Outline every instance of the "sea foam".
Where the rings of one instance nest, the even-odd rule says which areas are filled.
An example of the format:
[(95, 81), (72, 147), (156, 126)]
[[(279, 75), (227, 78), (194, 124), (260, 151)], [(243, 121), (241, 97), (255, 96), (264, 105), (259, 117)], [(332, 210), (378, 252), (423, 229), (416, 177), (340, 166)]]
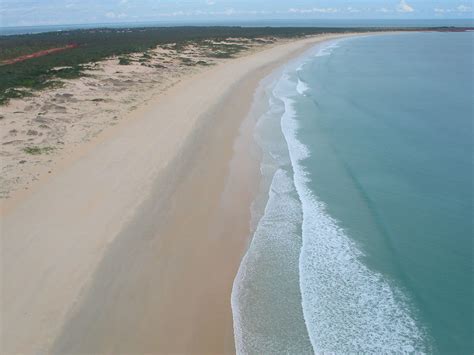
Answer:
[[(423, 352), (423, 333), (418, 327), (409, 310), (408, 301), (401, 291), (392, 286), (382, 275), (369, 269), (361, 260), (362, 253), (357, 246), (326, 211), (324, 203), (319, 200), (308, 186), (310, 178), (305, 170), (303, 161), (309, 157), (311, 152), (298, 138), (299, 123), (295, 103), (295, 92), (298, 84), (294, 82), (291, 90), (291, 76), (287, 74), (295, 69), (288, 68), (288, 73), (284, 75), (274, 91), (274, 95), (284, 101), (285, 111), (281, 119), (281, 127), (288, 146), (294, 174), (294, 183), (302, 204), (303, 216), (302, 231), (303, 243), (299, 260), (300, 280), (304, 317), (311, 342), (316, 353), (366, 353)], [(323, 55), (328, 53), (328, 46)]]
[(281, 75), (269, 85), (269, 109), (265, 119), (259, 121), (262, 132), (281, 131), (280, 137), (272, 137), (261, 144), (262, 149), (273, 161), (277, 168), (268, 168), (268, 162), (262, 163), (262, 174), (272, 173), (269, 197), (263, 216), (259, 222), (249, 249), (242, 262), (232, 291), (232, 304), (236, 349), (238, 354), (295, 353), (359, 353), (423, 352), (423, 333), (410, 313), (407, 298), (380, 274), (368, 268), (361, 260), (363, 254), (347, 234), (327, 212), (325, 206), (307, 185), (311, 178), (304, 168), (304, 160), (311, 157), (311, 151), (298, 139), (299, 119), (296, 108), (297, 101), (309, 95), (312, 90), (300, 75), (304, 70), (305, 65), (317, 57), (329, 55), (339, 45), (333, 41), (307, 53), (303, 59), (290, 63)]
[(298, 276), (298, 263), (301, 244), (300, 226), (302, 218), (301, 213), (301, 205), (297, 197), (291, 174), (280, 168), (274, 175), (269, 192), (269, 198), (264, 215), (260, 221), (253, 237), (252, 243), (242, 263), (235, 281), (232, 296), (232, 306), (234, 318), (234, 331), (237, 354), (311, 354), (313, 350), (306, 329), (302, 310)]
[(313, 350), (307, 333), (302, 310), (299, 282), (299, 256), (302, 242), (300, 230), (302, 219), (301, 205), (294, 186), (288, 152), (280, 127), (280, 119), (283, 112), (281, 101), (270, 95), (274, 85), (274, 81), (265, 86), (268, 102), (267, 110), (258, 120), (255, 132), (256, 140), (262, 149), (261, 173), (262, 173), (261, 190), (263, 201), (257, 198), (253, 205), (252, 212), (253, 217), (260, 217), (259, 206), (265, 206), (262, 216), (259, 220), (248, 250), (242, 261), (234, 283), (231, 300), (234, 322), (234, 332), (237, 354), (275, 354), (279, 353), (312, 354)]
[(310, 89), (308, 85), (308, 84), (303, 81), (299, 79), (298, 80), (297, 86), (296, 88), (297, 92), (301, 95), (306, 95), (307, 91), (311, 90)]

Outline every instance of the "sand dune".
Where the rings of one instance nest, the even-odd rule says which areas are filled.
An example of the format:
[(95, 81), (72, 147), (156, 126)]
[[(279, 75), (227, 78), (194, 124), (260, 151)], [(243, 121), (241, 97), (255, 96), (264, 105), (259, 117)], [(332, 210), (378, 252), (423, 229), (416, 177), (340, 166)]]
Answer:
[[(72, 80), (65, 80), (56, 88), (37, 92), (34, 96), (11, 100), (8, 105), (2, 107), (0, 118), (0, 172), (0, 198), (10, 198), (23, 191), (28, 191), (37, 181), (54, 172), (63, 159), (108, 128), (116, 125), (139, 106), (160, 94), (187, 77), (208, 70), (217, 64), (221, 64), (232, 59), (211, 57), (205, 42), (200, 45), (190, 44), (177, 49), (172, 45), (163, 45), (143, 53), (136, 53), (128, 56), (129, 65), (120, 65), (120, 57), (89, 64), (86, 76)], [(236, 55), (247, 55), (274, 45), (277, 40), (273, 39), (258, 41), (239, 38), (229, 39), (224, 43), (244, 45), (246, 49)]]

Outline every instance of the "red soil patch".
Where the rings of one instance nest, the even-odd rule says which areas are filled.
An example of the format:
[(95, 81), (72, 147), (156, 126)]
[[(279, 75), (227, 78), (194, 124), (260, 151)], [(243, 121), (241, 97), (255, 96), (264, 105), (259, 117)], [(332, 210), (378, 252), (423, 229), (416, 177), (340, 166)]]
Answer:
[(36, 58), (54, 53), (55, 53), (75, 48), (79, 47), (78, 46), (77, 44), (70, 44), (63, 47), (51, 48), (52, 49), (43, 50), (30, 54), (21, 56), (11, 59), (5, 60), (1, 62), (0, 63), (1, 65), (5, 65), (12, 64), (24, 61), (29, 59)]

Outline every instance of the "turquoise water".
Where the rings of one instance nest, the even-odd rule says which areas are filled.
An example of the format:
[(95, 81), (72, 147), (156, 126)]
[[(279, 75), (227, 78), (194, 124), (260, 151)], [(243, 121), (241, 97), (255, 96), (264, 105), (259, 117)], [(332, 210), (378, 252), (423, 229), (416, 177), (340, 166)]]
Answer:
[(262, 175), (269, 186), (269, 198), (249, 249), (236, 278), (232, 300), (237, 348), (240, 353), (306, 353), (321, 352), (350, 353), (420, 352), (448, 354), (473, 354), (473, 215), (472, 211), (473, 137), (473, 53), (474, 33), (412, 33), (406, 34), (360, 37), (330, 42), (315, 48), (267, 81), (265, 88), (268, 110), (259, 120), (256, 137), (263, 151)]

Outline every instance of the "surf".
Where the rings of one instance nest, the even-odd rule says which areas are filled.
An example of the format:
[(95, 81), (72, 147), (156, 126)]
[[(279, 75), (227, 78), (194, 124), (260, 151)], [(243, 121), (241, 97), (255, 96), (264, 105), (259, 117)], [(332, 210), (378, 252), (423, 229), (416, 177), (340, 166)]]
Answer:
[[(368, 264), (364, 246), (328, 212), (328, 207), (313, 189), (318, 183), (318, 167), (307, 170), (315, 148), (305, 143), (300, 136), (307, 129), (307, 125), (317, 112), (316, 106), (325, 104), (319, 96), (321, 81), (310, 80), (304, 75), (308, 68), (317, 67), (322, 57), (331, 62), (332, 53), (344, 45), (339, 41), (332, 41), (311, 49), (297, 60), (289, 63), (267, 86), (268, 111), (260, 123), (259, 138), (263, 152), (269, 157), (262, 165), (262, 173), (271, 183), (268, 192), (268, 201), (234, 285), (232, 301), (236, 339), (238, 353), (295, 352), (298, 341), (306, 345), (298, 353), (379, 353), (408, 352), (425, 353), (434, 351), (434, 342), (420, 317), (414, 297), (400, 281)], [(277, 266), (293, 270), (282, 279), (279, 267), (265, 268), (267, 283), (255, 283), (255, 276), (262, 271), (262, 260), (269, 265), (272, 258), (278, 261)], [(292, 327), (299, 329), (300, 341), (286, 336)], [(276, 299), (289, 299), (285, 309)], [(290, 309), (297, 317), (287, 318)], [(262, 141), (263, 132), (267, 132), (267, 137)], [(280, 134), (269, 135), (268, 131), (276, 132)], [(303, 107), (313, 116), (307, 116)], [(285, 248), (291, 252), (284, 254)]]

